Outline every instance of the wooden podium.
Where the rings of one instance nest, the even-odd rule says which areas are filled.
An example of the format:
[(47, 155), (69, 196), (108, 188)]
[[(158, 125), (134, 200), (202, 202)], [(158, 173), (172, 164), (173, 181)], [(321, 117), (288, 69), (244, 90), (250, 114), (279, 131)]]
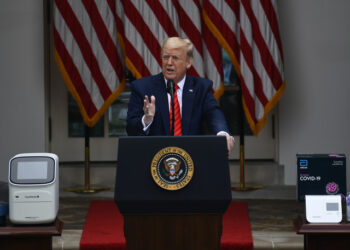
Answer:
[[(118, 164), (115, 191), (115, 200), (124, 218), (124, 232), (128, 250), (165, 250), (188, 250), (220, 250), (220, 240), (222, 232), (222, 215), (226, 210), (231, 201), (231, 190), (229, 169), (227, 153), (226, 138), (217, 136), (183, 136), (181, 137), (124, 137), (119, 139)], [(156, 171), (151, 172), (151, 166), (158, 157), (160, 152), (166, 152), (169, 147), (175, 147), (189, 154), (182, 158), (192, 158), (194, 170), (192, 179), (182, 188), (175, 190), (168, 190), (160, 185), (153, 179)], [(168, 155), (164, 153), (160, 158), (159, 165), (164, 164)], [(176, 157), (170, 150), (169, 157)]]
[(52, 236), (57, 236), (61, 235), (63, 228), (63, 223), (57, 217), (54, 222), (50, 224), (36, 225), (15, 225), (9, 224), (8, 226), (0, 227), (0, 250), (16, 250), (20, 249), (33, 250), (45, 250), (52, 249)]
[(222, 218), (220, 214), (213, 214), (209, 215), (201, 214), (159, 214), (155, 215), (151, 214), (124, 214), (124, 233), (126, 238), (127, 250), (151, 249), (158, 250), (164, 249), (171, 250), (207, 250), (220, 249), (220, 240), (222, 232)]

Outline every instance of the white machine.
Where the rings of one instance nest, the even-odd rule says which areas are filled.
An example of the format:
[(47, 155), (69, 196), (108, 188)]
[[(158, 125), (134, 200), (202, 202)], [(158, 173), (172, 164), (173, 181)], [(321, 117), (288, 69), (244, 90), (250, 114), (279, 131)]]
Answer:
[(342, 212), (341, 195), (305, 195), (306, 214), (306, 218), (308, 222), (313, 223), (340, 223), (342, 220)]
[(27, 153), (14, 156), (9, 162), (9, 218), (12, 223), (17, 224), (40, 224), (53, 222), (56, 218), (59, 206), (59, 160), (57, 155), (49, 153)]

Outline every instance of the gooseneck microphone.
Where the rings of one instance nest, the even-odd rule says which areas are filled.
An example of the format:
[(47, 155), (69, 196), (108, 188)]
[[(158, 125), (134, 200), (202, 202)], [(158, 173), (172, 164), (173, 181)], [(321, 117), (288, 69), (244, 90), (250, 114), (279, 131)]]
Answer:
[(171, 102), (172, 118), (171, 116), (172, 121), (171, 124), (172, 124), (170, 133), (171, 133), (172, 136), (174, 136), (174, 125), (175, 121), (174, 106), (174, 94), (175, 84), (173, 80), (169, 79), (167, 82), (167, 92), (170, 94), (171, 98)]

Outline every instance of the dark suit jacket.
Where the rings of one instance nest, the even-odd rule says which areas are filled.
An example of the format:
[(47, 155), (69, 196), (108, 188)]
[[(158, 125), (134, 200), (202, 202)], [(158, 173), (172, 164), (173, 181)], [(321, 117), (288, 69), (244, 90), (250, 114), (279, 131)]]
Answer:
[[(169, 107), (165, 81), (162, 73), (147, 77), (137, 80), (131, 83), (131, 87), (132, 91), (128, 107), (127, 122), (127, 133), (134, 136), (141, 135), (170, 135), (170, 128)], [(184, 86), (182, 98), (182, 131), (183, 135), (197, 135), (201, 134), (201, 130), (203, 119), (207, 121), (212, 130), (215, 134), (221, 131), (225, 131), (229, 133), (224, 115), (219, 108), (217, 102), (212, 94), (212, 81), (203, 78), (188, 76), (187, 74)], [(148, 131), (144, 132), (141, 120), (143, 115), (143, 101), (146, 94), (150, 98), (153, 94), (157, 100), (155, 101), (156, 110), (154, 119)]]

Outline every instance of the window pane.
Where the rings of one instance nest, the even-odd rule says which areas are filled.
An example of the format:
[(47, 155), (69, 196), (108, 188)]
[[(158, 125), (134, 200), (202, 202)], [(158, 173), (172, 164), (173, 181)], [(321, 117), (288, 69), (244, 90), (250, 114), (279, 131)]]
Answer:
[(110, 136), (122, 136), (126, 135), (126, 121), (128, 105), (129, 100), (130, 96), (130, 92), (123, 92), (117, 100), (109, 107), (108, 112), (109, 137)]
[(222, 56), (223, 66), (224, 82), (225, 86), (240, 86), (240, 80), (230, 59), (228, 55), (225, 51), (226, 50), (222, 49)]
[[(222, 110), (226, 119), (230, 132), (233, 135), (239, 135), (240, 133), (240, 112), (242, 112), (240, 102), (239, 104), (240, 99), (239, 94), (240, 96), (240, 92), (239, 90), (237, 91), (225, 91), (225, 92), (220, 98), (219, 102)], [(247, 135), (253, 135), (253, 134), (247, 122), (245, 115), (243, 113), (244, 125), (244, 134)]]
[[(82, 118), (78, 105), (69, 92), (68, 95), (68, 123), (69, 137), (84, 137), (85, 135), (85, 125)], [(93, 128), (90, 128), (90, 137), (104, 137), (104, 116), (102, 116), (98, 122), (97, 122)]]

